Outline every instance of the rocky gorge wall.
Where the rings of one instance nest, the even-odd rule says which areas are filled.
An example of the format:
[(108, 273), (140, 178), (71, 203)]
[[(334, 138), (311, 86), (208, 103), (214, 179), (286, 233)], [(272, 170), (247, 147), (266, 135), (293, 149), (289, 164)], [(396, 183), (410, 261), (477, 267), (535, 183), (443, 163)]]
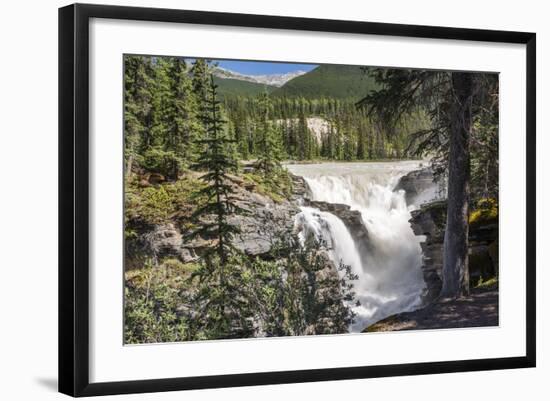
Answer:
[[(410, 222), (413, 232), (418, 236), (425, 236), (425, 240), (421, 242), (422, 254), (422, 271), (426, 285), (426, 290), (423, 297), (425, 303), (429, 303), (439, 295), (442, 285), (443, 249), (446, 221), (446, 214), (447, 204), (446, 200), (433, 200), (422, 204), (418, 209), (412, 211)], [(475, 285), (479, 281), (498, 274), (498, 213), (492, 215), (480, 213), (477, 218), (470, 218), (469, 244), (469, 272), (471, 285)], [(401, 178), (396, 188), (405, 190), (407, 202), (418, 202), (418, 196), (431, 185), (433, 186), (433, 173), (427, 168), (412, 172)]]

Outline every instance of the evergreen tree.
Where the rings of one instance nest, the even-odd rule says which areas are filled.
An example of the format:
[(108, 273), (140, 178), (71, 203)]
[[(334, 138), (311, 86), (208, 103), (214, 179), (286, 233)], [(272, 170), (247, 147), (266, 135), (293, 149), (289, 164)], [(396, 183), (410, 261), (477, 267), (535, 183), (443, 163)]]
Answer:
[(366, 149), (365, 151), (366, 143), (365, 145), (366, 140), (365, 139), (366, 135), (365, 128), (365, 123), (361, 123), (358, 130), (357, 145), (356, 158), (359, 160), (364, 160), (366, 157)]
[(208, 63), (203, 59), (196, 59), (193, 64), (191, 69), (192, 81), (192, 90), (196, 97), (198, 104), (198, 114), (203, 121), (207, 112), (207, 100), (209, 92)]
[(311, 158), (310, 149), (310, 144), (309, 137), (310, 135), (307, 123), (306, 113), (302, 113), (298, 121), (297, 134), (297, 156), (299, 160), (307, 160)]
[(167, 162), (166, 171), (169, 176), (176, 179), (182, 167), (191, 160), (193, 152), (191, 144), (199, 127), (197, 116), (197, 105), (192, 90), (191, 81), (186, 63), (182, 58), (165, 58), (158, 61), (158, 100), (156, 113), (155, 130), (158, 146), (164, 154), (164, 158)]
[(176, 116), (174, 104), (174, 98), (172, 78), (170, 71), (173, 63), (173, 58), (158, 58), (155, 63), (154, 76), (155, 83), (152, 101), (153, 105), (151, 135), (147, 142), (142, 149), (143, 161), (143, 165), (147, 170), (157, 172), (176, 179), (176, 175), (180, 161), (178, 154), (175, 148), (175, 120)]
[(124, 137), (125, 143), (126, 177), (131, 175), (135, 160), (139, 158), (140, 150), (150, 142), (150, 136), (153, 92), (152, 94), (153, 78), (152, 80), (153, 68), (150, 58), (139, 56), (126, 56), (125, 61), (124, 81), (125, 91), (125, 108), (124, 113), (125, 133)]
[(192, 217), (198, 219), (208, 220), (209, 216), (216, 216), (211, 222), (200, 221), (201, 227), (193, 233), (194, 237), (198, 235), (216, 240), (214, 249), (222, 265), (226, 262), (229, 254), (234, 249), (231, 242), (233, 236), (239, 232), (239, 228), (229, 223), (228, 218), (232, 213), (242, 212), (242, 209), (237, 206), (233, 197), (234, 193), (229, 172), (237, 169), (238, 165), (233, 156), (230, 145), (235, 141), (227, 137), (224, 127), (225, 122), (221, 117), (220, 103), (217, 97), (213, 76), (211, 76), (211, 80), (206, 101), (206, 113), (203, 117), (203, 122), (207, 130), (207, 138), (197, 140), (204, 148), (193, 167), (200, 171), (207, 171), (200, 177), (207, 185), (198, 193), (207, 198), (206, 202), (197, 209)]
[(189, 72), (185, 60), (178, 58), (174, 60), (170, 73), (172, 85), (172, 90), (174, 95), (172, 137), (173, 135), (173, 147), (184, 164), (188, 163), (191, 159), (193, 155), (193, 150), (191, 145), (195, 140), (196, 133), (200, 128), (200, 124), (197, 117), (198, 113), (198, 105), (192, 89), (192, 82), (189, 76)]
[(246, 301), (241, 294), (240, 279), (246, 266), (243, 259), (232, 243), (233, 237), (240, 232), (239, 227), (227, 221), (231, 215), (245, 212), (236, 203), (229, 173), (237, 168), (237, 162), (234, 158), (232, 146), (234, 140), (228, 137), (224, 126), (225, 122), (221, 116), (220, 103), (217, 99), (217, 88), (211, 75), (206, 102), (205, 114), (203, 120), (208, 136), (197, 141), (204, 147), (193, 168), (205, 172), (200, 179), (207, 185), (196, 193), (206, 199), (205, 203), (197, 208), (193, 216), (199, 228), (191, 233), (190, 237), (201, 237), (213, 240), (213, 246), (206, 253), (198, 270), (194, 273), (193, 278), (198, 278), (198, 289), (195, 302), (199, 305), (198, 310), (200, 327), (195, 329), (204, 332), (207, 338), (250, 337), (250, 320), (246, 318)]
[[(206, 101), (208, 96), (209, 88), (208, 65), (205, 59), (196, 59), (193, 64), (191, 69), (192, 79), (192, 85), (193, 91), (200, 100)], [(206, 108), (202, 110), (206, 112)]]
[[(201, 123), (196, 131), (195, 135), (195, 139), (202, 139), (206, 138), (208, 128), (205, 124), (205, 122), (208, 112), (207, 108), (209, 87), (208, 70), (208, 62), (204, 59), (196, 59), (193, 64), (190, 71), (192, 78), (192, 90), (194, 94), (196, 103), (196, 114)], [(195, 155), (199, 153), (203, 150), (203, 144), (197, 141), (193, 141), (193, 152)]]
[(264, 92), (259, 99), (260, 119), (258, 126), (259, 130), (257, 135), (258, 139), (258, 148), (259, 152), (256, 164), (257, 168), (261, 171), (266, 178), (270, 176), (274, 172), (281, 168), (281, 153), (279, 136), (273, 123), (270, 119), (272, 104), (266, 92)]

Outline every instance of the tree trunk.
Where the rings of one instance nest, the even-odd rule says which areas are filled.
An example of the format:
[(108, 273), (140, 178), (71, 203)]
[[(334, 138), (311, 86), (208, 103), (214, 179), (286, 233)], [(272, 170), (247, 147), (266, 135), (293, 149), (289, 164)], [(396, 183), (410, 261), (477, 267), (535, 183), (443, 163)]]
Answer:
[(129, 180), (132, 174), (133, 163), (134, 155), (134, 147), (132, 142), (128, 151), (129, 154), (126, 166), (126, 179)]
[(471, 126), (471, 104), (473, 89), (473, 75), (469, 73), (452, 73), (453, 103), (451, 107), (449, 165), (447, 218), (444, 242), (444, 259), (442, 276), (443, 282), (441, 296), (455, 298), (469, 293), (468, 251), (469, 209), (468, 201), (469, 195), (470, 163), (469, 141)]

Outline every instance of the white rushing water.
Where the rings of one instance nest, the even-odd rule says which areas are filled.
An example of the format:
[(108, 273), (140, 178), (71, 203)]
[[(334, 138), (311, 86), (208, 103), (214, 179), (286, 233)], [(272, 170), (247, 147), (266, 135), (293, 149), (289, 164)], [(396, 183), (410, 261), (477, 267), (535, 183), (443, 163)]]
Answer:
[(356, 318), (349, 331), (358, 332), (371, 324), (392, 314), (412, 310), (420, 306), (420, 297), (425, 285), (421, 270), (421, 249), (419, 244), (422, 238), (414, 235), (408, 221), (411, 217), (410, 213), (416, 206), (406, 204), (404, 191), (393, 191), (400, 177), (422, 166), (417, 160), (396, 162), (303, 164), (286, 166), (293, 174), (304, 177), (310, 187), (312, 200), (349, 205), (351, 209), (359, 211), (368, 233), (368, 244), (357, 244), (345, 224), (336, 215), (311, 207), (302, 207), (301, 213), (296, 216), (295, 224), (302, 238), (312, 234), (326, 243), (330, 250), (330, 256), (337, 267), (341, 263), (351, 266), (353, 272), (360, 277), (354, 282), (354, 290), (360, 305), (352, 305)]

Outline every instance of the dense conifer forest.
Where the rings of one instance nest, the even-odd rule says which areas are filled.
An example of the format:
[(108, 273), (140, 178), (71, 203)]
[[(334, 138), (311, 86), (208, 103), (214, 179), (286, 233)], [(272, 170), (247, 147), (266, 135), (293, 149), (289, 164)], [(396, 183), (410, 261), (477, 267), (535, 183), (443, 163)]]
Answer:
[[(350, 67), (344, 67), (343, 71), (334, 71), (337, 67), (320, 66), (310, 74), (296, 78), (280, 89), (229, 79), (215, 79), (221, 103), (221, 115), (227, 122), (225, 128), (227, 136), (235, 140), (236, 157), (242, 160), (255, 159), (259, 155), (265, 107), (260, 103), (268, 96), (270, 104), (267, 118), (273, 123), (274, 136), (280, 145), (281, 158), (291, 160), (366, 160), (407, 158), (414, 155), (407, 147), (409, 134), (427, 126), (428, 120), (421, 110), (413, 111), (400, 118), (398, 125), (391, 128), (391, 135), (386, 128), (369, 117), (364, 109), (358, 108), (356, 103), (375, 86), (368, 74), (356, 67), (348, 74)], [(173, 176), (179, 168), (188, 167), (196, 154), (192, 141), (202, 138), (201, 114), (205, 106), (205, 93), (211, 74), (215, 68), (201, 59), (191, 63), (182, 58), (159, 58), (136, 56), (128, 56), (126, 60), (125, 79), (125, 102), (126, 156), (132, 167), (137, 158), (138, 165)], [(347, 85), (347, 90), (339, 92), (333, 88)], [(324, 89), (314, 96), (320, 81)], [(319, 129), (311, 129), (317, 122)], [(335, 79), (339, 74), (346, 79)]]

